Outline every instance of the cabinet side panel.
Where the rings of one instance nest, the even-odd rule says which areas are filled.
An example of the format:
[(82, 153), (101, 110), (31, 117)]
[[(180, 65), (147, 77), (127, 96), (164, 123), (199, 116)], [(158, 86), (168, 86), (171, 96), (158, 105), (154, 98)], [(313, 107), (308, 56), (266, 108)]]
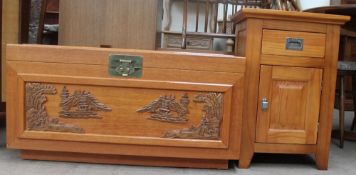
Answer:
[(262, 29), (263, 21), (256, 19), (248, 19), (246, 22), (246, 59), (246, 66), (245, 81), (244, 100), (242, 128), (243, 128), (242, 136), (241, 151), (239, 166), (241, 168), (248, 168), (252, 159), (254, 152), (254, 148), (256, 129), (256, 121), (258, 97), (258, 91), (260, 63), (260, 55), (262, 36)]
[(335, 95), (335, 91), (337, 71), (337, 66), (339, 46), (340, 32), (340, 26), (336, 25), (327, 25), (327, 31), (325, 61), (325, 66), (323, 74), (323, 86), (322, 90), (321, 103), (319, 125), (318, 138), (317, 142), (316, 157), (316, 161), (318, 168), (324, 170), (328, 169), (328, 165), (330, 145), (332, 125), (333, 112)]

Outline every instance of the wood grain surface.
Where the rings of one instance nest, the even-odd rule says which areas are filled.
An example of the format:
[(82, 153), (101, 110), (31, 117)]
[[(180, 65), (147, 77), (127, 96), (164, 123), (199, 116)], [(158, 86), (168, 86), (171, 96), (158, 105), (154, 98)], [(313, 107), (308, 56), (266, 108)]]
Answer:
[[(234, 16), (233, 20), (236, 24), (238, 43), (245, 43), (245, 46), (236, 46), (237, 55), (246, 55), (246, 75), (245, 104), (243, 114), (243, 128), (240, 160), (239, 161), (239, 168), (248, 168), (254, 153), (315, 154), (317, 167), (321, 170), (326, 170), (328, 166), (328, 160), (333, 106), (334, 102), (336, 69), (338, 57), (339, 35), (339, 26), (351, 19), (347, 16), (327, 15), (307, 13), (252, 9), (245, 8)], [(286, 50), (285, 44), (288, 37), (303, 38), (305, 48), (300, 51), (294, 51)], [(258, 94), (268, 97), (274, 97), (275, 99), (268, 99), (270, 103), (270, 108), (263, 116), (259, 104), (261, 99), (255, 99)], [(267, 128), (279, 128), (272, 130), (276, 137), (268, 139), (266, 135), (262, 136), (258, 133), (266, 133)], [(290, 133), (276, 134), (285, 129), (293, 132)], [(242, 30), (246, 30), (246, 38), (240, 34)], [(301, 135), (307, 127), (310, 133)], [(270, 112), (280, 117), (269, 117)], [(280, 116), (282, 111), (286, 113), (285, 118)], [(314, 92), (305, 95), (307, 89)], [(281, 70), (274, 73), (274, 67)], [(270, 109), (282, 106), (286, 108)], [(259, 116), (254, 112), (258, 110)], [(265, 122), (264, 126), (258, 125)], [(260, 86), (259, 90), (254, 87)]]
[(299, 12), (294, 12), (277, 10), (265, 9), (244, 8), (237, 13), (236, 13), (232, 20), (236, 22), (240, 22), (248, 18), (266, 19), (273, 20), (291, 21), (306, 22), (318, 23), (325, 24), (335, 24), (339, 25), (343, 24), (347, 21), (350, 20), (350, 17), (346, 16), (339, 15), (323, 14), (304, 12), (303, 13)]
[(333, 113), (335, 94), (336, 81), (337, 71), (338, 52), (340, 36), (340, 26), (336, 25), (328, 25), (327, 30), (327, 37), (325, 65), (323, 73), (323, 84), (321, 100), (320, 118), (317, 145), (316, 152), (315, 154), (317, 167), (322, 170), (327, 170), (328, 166), (330, 146), (332, 126), (333, 117)]
[(274, 66), (262, 66), (261, 69), (259, 96), (260, 103), (264, 97), (267, 99), (269, 103), (268, 109), (264, 112), (261, 107), (261, 103), (259, 104), (256, 131), (257, 129), (256, 142), (265, 143), (277, 143), (300, 144), (316, 144), (320, 103), (322, 72), (320, 69)]
[(76, 162), (94, 163), (109, 164), (120, 164), (148, 166), (156, 166), (163, 167), (161, 166), (173, 167), (196, 168), (205, 168), (224, 169), (228, 169), (228, 165), (229, 165), (227, 160), (217, 160), (195, 159), (171, 158), (144, 157), (136, 156), (126, 156), (110, 155), (88, 154), (57, 152), (32, 151), (21, 151), (21, 159), (36, 160), (63, 161)]
[[(312, 57), (323, 58), (325, 54), (325, 42), (326, 38), (325, 34), (314, 33), (298, 32), (287, 31), (271, 30), (264, 30), (263, 33), (262, 50), (262, 54), (282, 55), (291, 56), (297, 56)], [(292, 50), (286, 48), (286, 43), (288, 38), (300, 39), (304, 41), (302, 45), (303, 49), (301, 50)]]
[[(32, 150), (70, 152), (99, 154), (144, 156), (186, 158), (223, 160), (238, 159), (239, 155), (241, 137), (237, 136), (241, 134), (242, 104), (245, 59), (241, 57), (212, 54), (206, 54), (115, 49), (88, 48), (56, 46), (9, 45), (7, 58), (8, 72), (7, 78), (9, 82), (7, 89), (10, 96), (8, 110), (10, 111), (8, 121), (8, 142), (9, 148)], [(53, 131), (27, 130), (26, 125), (25, 90), (26, 83), (40, 83), (55, 88), (57, 93), (50, 95), (46, 95), (45, 109), (49, 117), (56, 119), (58, 123), (71, 125), (82, 129), (85, 133), (74, 133)], [(203, 104), (193, 102), (194, 97), (200, 94), (208, 94), (211, 93), (223, 93), (222, 110), (222, 119), (219, 129), (219, 137), (211, 139), (207, 137), (195, 138), (176, 138), (164, 137), (165, 133), (176, 130), (182, 130), (204, 125), (203, 117), (206, 110)], [(101, 118), (85, 119), (63, 118), (59, 116), (61, 97), (61, 92), (65, 85), (70, 95), (77, 91), (87, 91), (99, 102), (111, 108), (111, 111), (103, 112), (97, 112)], [(150, 113), (138, 113), (137, 110), (154, 101), (161, 96), (175, 96), (178, 103), (183, 94), (188, 94), (190, 100), (188, 119), (187, 123), (172, 123), (149, 120)], [(108, 74), (108, 56), (113, 54), (140, 55), (143, 59), (143, 76), (139, 78), (131, 78), (115, 77)], [(202, 128), (201, 133), (205, 132)]]
[(82, 0), (60, 0), (60, 10), (59, 22), (60, 26), (59, 33), (59, 45), (82, 46), (89, 46), (100, 47), (101, 45), (105, 45), (116, 48), (148, 49), (152, 50), (156, 48), (156, 32), (161, 29), (159, 24), (161, 23), (160, 15), (161, 11), (158, 0)]
[(5, 74), (6, 72), (6, 56), (5, 58), (6, 52), (6, 44), (11, 43), (18, 43), (19, 37), (19, 1), (7, 0), (3, 0), (3, 13), (2, 17), (3, 21), (2, 26), (2, 48), (1, 46), (2, 52), (2, 65), (1, 63), (2, 69), (1, 75), (2, 77), (2, 89), (1, 87), (2, 93), (2, 102), (6, 102), (6, 90), (5, 92), (6, 80)]

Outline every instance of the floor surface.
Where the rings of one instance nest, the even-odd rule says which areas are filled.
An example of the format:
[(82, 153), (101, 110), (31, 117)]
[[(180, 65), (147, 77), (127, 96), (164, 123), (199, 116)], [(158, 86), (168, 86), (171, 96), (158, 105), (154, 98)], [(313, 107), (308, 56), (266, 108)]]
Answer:
[[(20, 160), (18, 151), (5, 149), (5, 139), (4, 129), (0, 129), (0, 175), (182, 175), (254, 175), (263, 175), (267, 174), (276, 175), (330, 175), (356, 175), (356, 142), (345, 142), (345, 149), (340, 149), (337, 145), (337, 140), (333, 139), (331, 146), (329, 169), (328, 171), (320, 171), (316, 169), (313, 158), (312, 156), (275, 155), (265, 154), (260, 154), (255, 156), (250, 169), (238, 169), (232, 161), (229, 170), (215, 170), (199, 169), (177, 168), (146, 167), (140, 166), (108, 165), (104, 165), (77, 163), (52, 162), (44, 161), (36, 161)], [(353, 113), (347, 113), (348, 123), (351, 123)], [(337, 117), (335, 117), (334, 125), (337, 125)], [(336, 110), (334, 115), (337, 116)]]

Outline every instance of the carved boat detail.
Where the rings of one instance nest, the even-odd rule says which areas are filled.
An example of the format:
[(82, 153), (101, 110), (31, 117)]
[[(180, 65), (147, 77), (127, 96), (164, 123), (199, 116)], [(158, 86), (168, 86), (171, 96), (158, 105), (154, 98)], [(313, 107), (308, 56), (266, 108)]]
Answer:
[(60, 101), (61, 111), (59, 112), (59, 116), (65, 118), (87, 119), (92, 118), (102, 118), (96, 113), (99, 111), (103, 111), (105, 112), (112, 111), (112, 109), (104, 104), (98, 101), (90, 92), (84, 91), (75, 91), (72, 96), (70, 94), (66, 87), (67, 86), (64, 86), (61, 93), (61, 103)]
[(153, 101), (149, 104), (137, 110), (137, 112), (141, 113), (145, 113), (146, 112), (151, 113), (150, 117), (148, 119), (172, 123), (186, 123), (188, 120), (187, 114), (189, 114), (188, 106), (190, 102), (189, 98), (187, 94), (183, 94), (181, 98), (179, 102), (179, 104), (176, 100), (175, 96), (162, 96)]

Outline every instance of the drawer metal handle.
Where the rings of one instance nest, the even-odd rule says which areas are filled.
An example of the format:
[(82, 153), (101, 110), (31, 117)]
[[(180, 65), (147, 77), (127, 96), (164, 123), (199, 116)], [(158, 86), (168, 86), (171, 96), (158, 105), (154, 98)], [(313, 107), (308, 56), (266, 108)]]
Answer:
[(110, 55), (109, 60), (109, 64), (108, 71), (111, 76), (129, 77), (134, 78), (141, 78), (142, 76), (142, 57), (138, 56), (120, 55)]
[(263, 98), (261, 102), (261, 107), (262, 111), (267, 111), (268, 109), (269, 103), (267, 99), (268, 98)]
[(287, 38), (286, 41), (286, 49), (288, 50), (303, 51), (304, 47), (304, 39), (298, 38)]

